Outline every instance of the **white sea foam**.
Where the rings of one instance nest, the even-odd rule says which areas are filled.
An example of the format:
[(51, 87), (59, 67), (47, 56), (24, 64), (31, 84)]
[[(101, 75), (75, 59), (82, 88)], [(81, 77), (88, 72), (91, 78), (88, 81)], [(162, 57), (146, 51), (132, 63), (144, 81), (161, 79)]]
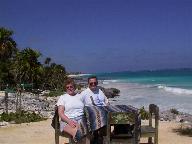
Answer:
[(69, 75), (67, 76), (73, 78), (76, 77), (88, 76), (92, 74), (70, 74), (72, 75)]
[(115, 83), (119, 81), (117, 80), (104, 80), (103, 83), (104, 84)]
[(192, 93), (192, 90), (180, 88), (173, 87), (169, 87), (165, 85), (160, 84), (152, 85), (149, 84), (147, 85), (135, 83), (125, 83), (118, 80), (118, 82), (105, 81), (109, 84), (103, 84), (104, 88), (109, 88), (114, 87), (119, 89), (120, 91), (120, 96), (115, 98), (111, 99), (111, 104), (123, 104), (132, 105), (139, 108), (143, 106), (147, 107), (151, 103), (157, 104), (160, 108), (160, 110), (165, 110), (173, 108), (175, 108), (183, 112), (186, 112), (192, 114), (191, 110), (192, 108), (192, 104), (191, 106), (192, 101), (191, 97)]
[(184, 94), (191, 95), (192, 94), (192, 90), (180, 88), (173, 87), (169, 87), (165, 85), (158, 85), (157, 87), (160, 89), (162, 89), (168, 92), (174, 93), (177, 94)]
[(109, 82), (105, 81), (103, 81), (102, 84), (109, 84)]

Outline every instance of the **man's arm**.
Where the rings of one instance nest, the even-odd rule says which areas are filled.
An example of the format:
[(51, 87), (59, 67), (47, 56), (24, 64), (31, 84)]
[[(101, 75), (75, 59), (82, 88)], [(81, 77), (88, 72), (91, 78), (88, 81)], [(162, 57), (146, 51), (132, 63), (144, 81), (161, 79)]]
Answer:
[(104, 101), (106, 105), (110, 105), (108, 98), (104, 95), (105, 97), (104, 96)]
[(109, 105), (109, 100), (108, 99), (102, 90), (100, 90), (102, 95), (103, 95), (104, 99), (104, 103), (105, 105)]

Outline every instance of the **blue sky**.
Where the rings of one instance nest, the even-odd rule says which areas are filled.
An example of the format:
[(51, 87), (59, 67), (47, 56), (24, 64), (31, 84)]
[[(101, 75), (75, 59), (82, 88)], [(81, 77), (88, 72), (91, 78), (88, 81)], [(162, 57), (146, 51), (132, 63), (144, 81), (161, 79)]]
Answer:
[(64, 65), (68, 71), (79, 71), (88, 73), (97, 72), (107, 72), (131, 70), (149, 70), (171, 68), (181, 68), (185, 67), (192, 68), (192, 0), (53, 0), (2, 0), (0, 7), (0, 26), (6, 27), (11, 29), (15, 32), (14, 36), (19, 48), (23, 48), (30, 47), (39, 50), (43, 55), (43, 57), (51, 57), (54, 62)]

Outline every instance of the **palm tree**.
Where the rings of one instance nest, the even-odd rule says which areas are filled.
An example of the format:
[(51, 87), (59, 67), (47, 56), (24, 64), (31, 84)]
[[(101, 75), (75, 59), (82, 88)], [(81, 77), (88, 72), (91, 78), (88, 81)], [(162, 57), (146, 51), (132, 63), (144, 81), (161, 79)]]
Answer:
[[(40, 77), (42, 70), (42, 66), (38, 59), (41, 55), (39, 52), (34, 50), (30, 48), (27, 48), (19, 52), (17, 52), (14, 65), (15, 77), (15, 79), (20, 86), (22, 85), (20, 84), (32, 84), (32, 88), (33, 90), (33, 85), (34, 81), (38, 81), (36, 80)], [(21, 94), (19, 94), (19, 95), (20, 109), (21, 107)]]
[(19, 80), (20, 83), (33, 83), (34, 77), (35, 79), (40, 72), (41, 72), (42, 66), (38, 59), (41, 55), (39, 52), (34, 50), (30, 48), (27, 48), (17, 53), (15, 63), (15, 65), (16, 79)]
[(11, 61), (13, 57), (17, 50), (16, 46), (16, 42), (12, 39), (13, 31), (7, 29), (2, 27), (0, 27), (0, 80), (1, 86), (4, 85), (13, 83), (13, 76), (11, 72), (10, 71), (11, 65)]
[(6, 29), (2, 27), (0, 27), (0, 60), (4, 60), (10, 58), (17, 50), (16, 46), (16, 42), (13, 40), (11, 36), (13, 35), (13, 31)]
[(13, 55), (17, 50), (16, 46), (16, 42), (12, 39), (13, 31), (6, 29), (2, 27), (0, 27), (0, 84), (1, 82), (0, 89), (1, 87), (1, 86), (5, 88), (4, 86), (6, 85), (7, 86), (5, 92), (5, 109), (7, 114), (8, 112), (8, 84), (14, 83), (13, 82), (13, 76), (10, 71), (11, 71), (11, 59)]
[(59, 89), (63, 87), (63, 83), (66, 78), (66, 72), (64, 66), (53, 63), (52, 63), (50, 67), (51, 75), (49, 80), (49, 84), (50, 83), (52, 88), (57, 89)]

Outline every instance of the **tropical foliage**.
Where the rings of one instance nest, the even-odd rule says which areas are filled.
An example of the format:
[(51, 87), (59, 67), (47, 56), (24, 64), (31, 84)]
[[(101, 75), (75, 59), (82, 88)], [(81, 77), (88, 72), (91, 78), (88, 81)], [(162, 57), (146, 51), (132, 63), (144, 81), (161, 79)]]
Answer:
[(144, 106), (139, 109), (140, 116), (141, 114), (141, 119), (144, 120), (148, 120), (149, 118), (149, 112), (145, 110)]
[(43, 89), (41, 90), (47, 89), (52, 90), (63, 89), (63, 84), (66, 78), (66, 72), (65, 67), (59, 64), (54, 63), (50, 57), (47, 57), (44, 62), (45, 63), (41, 63), (39, 59), (41, 58), (42, 54), (38, 51), (28, 47), (21, 50), (21, 48), (18, 48), (16, 43), (13, 38), (13, 31), (5, 28), (4, 27), (0, 27), (0, 89), (5, 89), (5, 86), (13, 87), (17, 88), (23, 84), (32, 84), (32, 89)]
[(13, 39), (13, 37), (12, 39), (13, 31), (6, 29), (2, 27), (0, 27), (0, 87), (8, 83), (13, 83), (13, 76), (10, 71), (11, 69), (10, 70), (12, 60), (16, 52), (17, 52), (16, 43)]
[(192, 137), (192, 127), (183, 127), (181, 123), (181, 127), (177, 128), (178, 129), (173, 129), (173, 131), (181, 135), (184, 135)]
[(8, 60), (6, 59), (11, 58), (13, 54), (17, 51), (16, 47), (16, 43), (13, 39), (13, 37), (12, 39), (13, 31), (6, 29), (2, 27), (0, 27), (0, 60)]
[(33, 122), (42, 121), (40, 120), (45, 120), (45, 118), (44, 118), (40, 115), (33, 112), (21, 111), (19, 112), (14, 113), (12, 112), (8, 114), (9, 113), (4, 113), (0, 114), (0, 121), (14, 122), (18, 124), (22, 123)]
[[(0, 90), (5, 90), (5, 104), (6, 108), (5, 113), (0, 114), (0, 121), (9, 121), (7, 122), (14, 121), (15, 123), (32, 122), (39, 121), (45, 119), (40, 115), (32, 112), (23, 111), (21, 106), (22, 102), (22, 94), (23, 90), (29, 90), (32, 92), (36, 92), (40, 90), (51, 90), (50, 96), (56, 96), (63, 93), (63, 84), (66, 78), (66, 72), (65, 67), (59, 64), (54, 63), (51, 58), (47, 57), (42, 64), (39, 59), (40, 59), (42, 55), (40, 52), (29, 47), (25, 48), (18, 48), (16, 43), (13, 37), (13, 31), (0, 26)], [(8, 113), (8, 93), (12, 88), (16, 93), (16, 113)]]
[(177, 109), (173, 108), (169, 110), (172, 111), (170, 112), (176, 115), (180, 114), (179, 113), (179, 111)]

